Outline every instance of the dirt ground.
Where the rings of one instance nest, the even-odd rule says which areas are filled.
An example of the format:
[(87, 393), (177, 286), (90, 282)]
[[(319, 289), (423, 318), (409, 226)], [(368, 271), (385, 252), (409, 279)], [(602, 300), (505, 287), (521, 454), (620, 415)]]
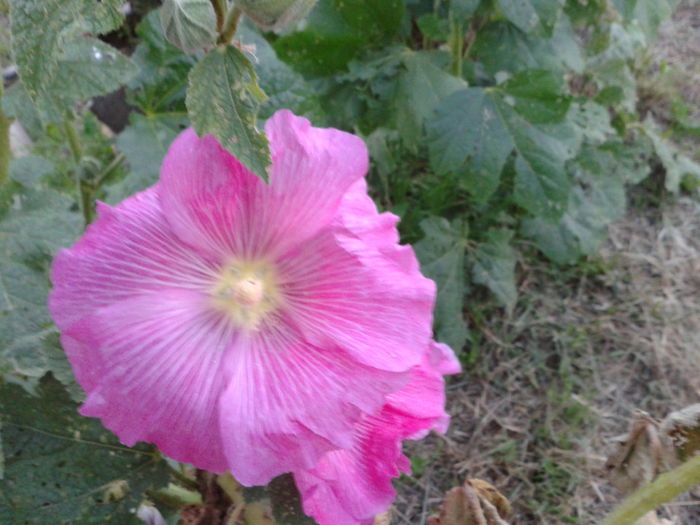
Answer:
[[(423, 525), (441, 501), (444, 491), (468, 478), (481, 478), (495, 485), (513, 503), (512, 525), (596, 524), (623, 498), (602, 473), (603, 464), (616, 445), (614, 438), (624, 434), (637, 408), (660, 419), (675, 410), (700, 401), (700, 201), (695, 197), (667, 198), (661, 208), (630, 209), (628, 216), (610, 229), (610, 238), (597, 257), (563, 273), (543, 262), (535, 266), (521, 265), (521, 302), (509, 318), (495, 309), (486, 319), (471, 317), (472, 329), (482, 337), (469, 349), (475, 362), (462, 377), (451, 379), (448, 390), (448, 410), (454, 418), (447, 436), (434, 436), (406, 447), (418, 476), (400, 479), (392, 523), (396, 525)], [(658, 90), (665, 92), (670, 80), (695, 118), (700, 117), (700, 3), (686, 0), (662, 29), (651, 55), (655, 70), (663, 71)], [(670, 519), (674, 525), (700, 525), (700, 488), (661, 509), (659, 515)], [(663, 121), (671, 116), (663, 96), (655, 113)], [(691, 153), (700, 145), (697, 138), (678, 140)]]

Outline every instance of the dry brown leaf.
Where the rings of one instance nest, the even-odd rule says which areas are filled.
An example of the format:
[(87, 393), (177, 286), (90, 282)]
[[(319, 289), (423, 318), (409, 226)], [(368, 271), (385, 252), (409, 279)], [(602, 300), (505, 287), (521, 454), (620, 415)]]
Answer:
[(490, 484), (480, 479), (469, 479), (460, 487), (455, 487), (446, 493), (439, 516), (431, 516), (427, 525), (509, 525), (502, 519), (510, 513), (510, 504), (507, 499)]

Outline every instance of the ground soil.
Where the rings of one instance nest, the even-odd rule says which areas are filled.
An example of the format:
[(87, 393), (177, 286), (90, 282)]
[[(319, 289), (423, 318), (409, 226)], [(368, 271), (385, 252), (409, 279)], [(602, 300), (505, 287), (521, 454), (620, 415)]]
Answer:
[[(625, 218), (610, 228), (610, 238), (598, 255), (565, 272), (544, 262), (522, 264), (520, 282), (521, 300), (511, 316), (499, 311), (471, 315), (472, 331), (479, 334), (469, 350), (474, 359), (464, 374), (448, 382), (448, 409), (453, 418), (449, 433), (407, 445), (417, 476), (400, 479), (392, 521), (395, 525), (424, 524), (441, 502), (444, 491), (468, 478), (481, 478), (495, 485), (512, 502), (514, 513), (509, 522), (515, 525), (597, 524), (623, 497), (602, 472), (605, 460), (618, 446), (615, 438), (624, 434), (638, 409), (660, 419), (673, 411), (700, 401), (700, 201), (695, 197), (665, 197), (659, 207), (642, 192), (635, 201), (645, 205), (631, 208)], [(653, 97), (652, 110), (660, 121), (671, 124), (673, 97), (681, 97), (693, 118), (700, 117), (700, 4), (687, 1), (682, 3), (671, 21), (663, 26), (649, 59), (651, 73), (645, 85), (646, 95)], [(700, 489), (659, 510), (659, 514), (675, 525), (700, 525)], [(678, 142), (691, 154), (698, 149), (698, 140), (679, 135)]]

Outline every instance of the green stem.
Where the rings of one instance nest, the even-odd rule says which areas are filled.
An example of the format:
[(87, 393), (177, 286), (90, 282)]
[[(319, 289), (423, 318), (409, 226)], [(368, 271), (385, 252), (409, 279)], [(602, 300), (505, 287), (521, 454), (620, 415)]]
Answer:
[[(5, 116), (0, 105), (0, 186), (6, 185), (9, 181), (9, 166), (11, 154), (10, 145), (10, 128), (11, 120)], [(4, 92), (3, 84), (0, 79), (0, 104), (1, 104)]]
[(687, 490), (700, 483), (700, 455), (697, 455), (672, 471), (660, 475), (657, 479), (641, 488), (626, 498), (600, 525), (632, 525), (648, 512), (655, 509), (661, 505), (674, 499)]
[(75, 182), (78, 193), (78, 199), (79, 207), (84, 219), (85, 227), (92, 221), (91, 205), (91, 193), (82, 180), (82, 168), (81, 164), (82, 156), (82, 150), (78, 135), (71, 121), (67, 118), (63, 123), (63, 127), (75, 164)]
[(241, 17), (243, 12), (234, 5), (227, 13), (223, 29), (218, 40), (218, 44), (228, 44), (232, 39), (237, 29)]
[(226, 0), (211, 0), (212, 5), (214, 9), (216, 17), (216, 24), (217, 32), (221, 32), (224, 24), (227, 5), (226, 4)]
[(463, 23), (452, 19), (450, 21), (450, 45), (453, 58), (453, 75), (462, 78), (463, 56), (464, 46)]
[(125, 159), (125, 155), (123, 153), (119, 153), (110, 163), (107, 167), (102, 170), (94, 179), (92, 182), (92, 186), (96, 189), (99, 188), (103, 181), (107, 178), (123, 163)]

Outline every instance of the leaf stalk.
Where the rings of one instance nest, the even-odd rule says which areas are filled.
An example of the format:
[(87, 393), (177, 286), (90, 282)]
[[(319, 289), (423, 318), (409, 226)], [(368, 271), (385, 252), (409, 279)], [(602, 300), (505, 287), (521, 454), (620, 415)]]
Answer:
[[(12, 120), (4, 115), (1, 104), (0, 107), (0, 187), (9, 183), (9, 167), (11, 155), (10, 142), (10, 127)], [(4, 89), (2, 81), (0, 81), (0, 105), (4, 94)]]
[(239, 8), (234, 5), (228, 12), (226, 15), (224, 26), (220, 34), (218, 41), (219, 44), (228, 44), (232, 39), (236, 32), (240, 20), (243, 13)]
[(695, 485), (700, 484), (700, 453), (684, 463), (672, 471), (662, 474), (654, 481), (642, 487), (625, 499), (600, 525), (633, 525), (643, 516), (663, 504), (672, 500)]

